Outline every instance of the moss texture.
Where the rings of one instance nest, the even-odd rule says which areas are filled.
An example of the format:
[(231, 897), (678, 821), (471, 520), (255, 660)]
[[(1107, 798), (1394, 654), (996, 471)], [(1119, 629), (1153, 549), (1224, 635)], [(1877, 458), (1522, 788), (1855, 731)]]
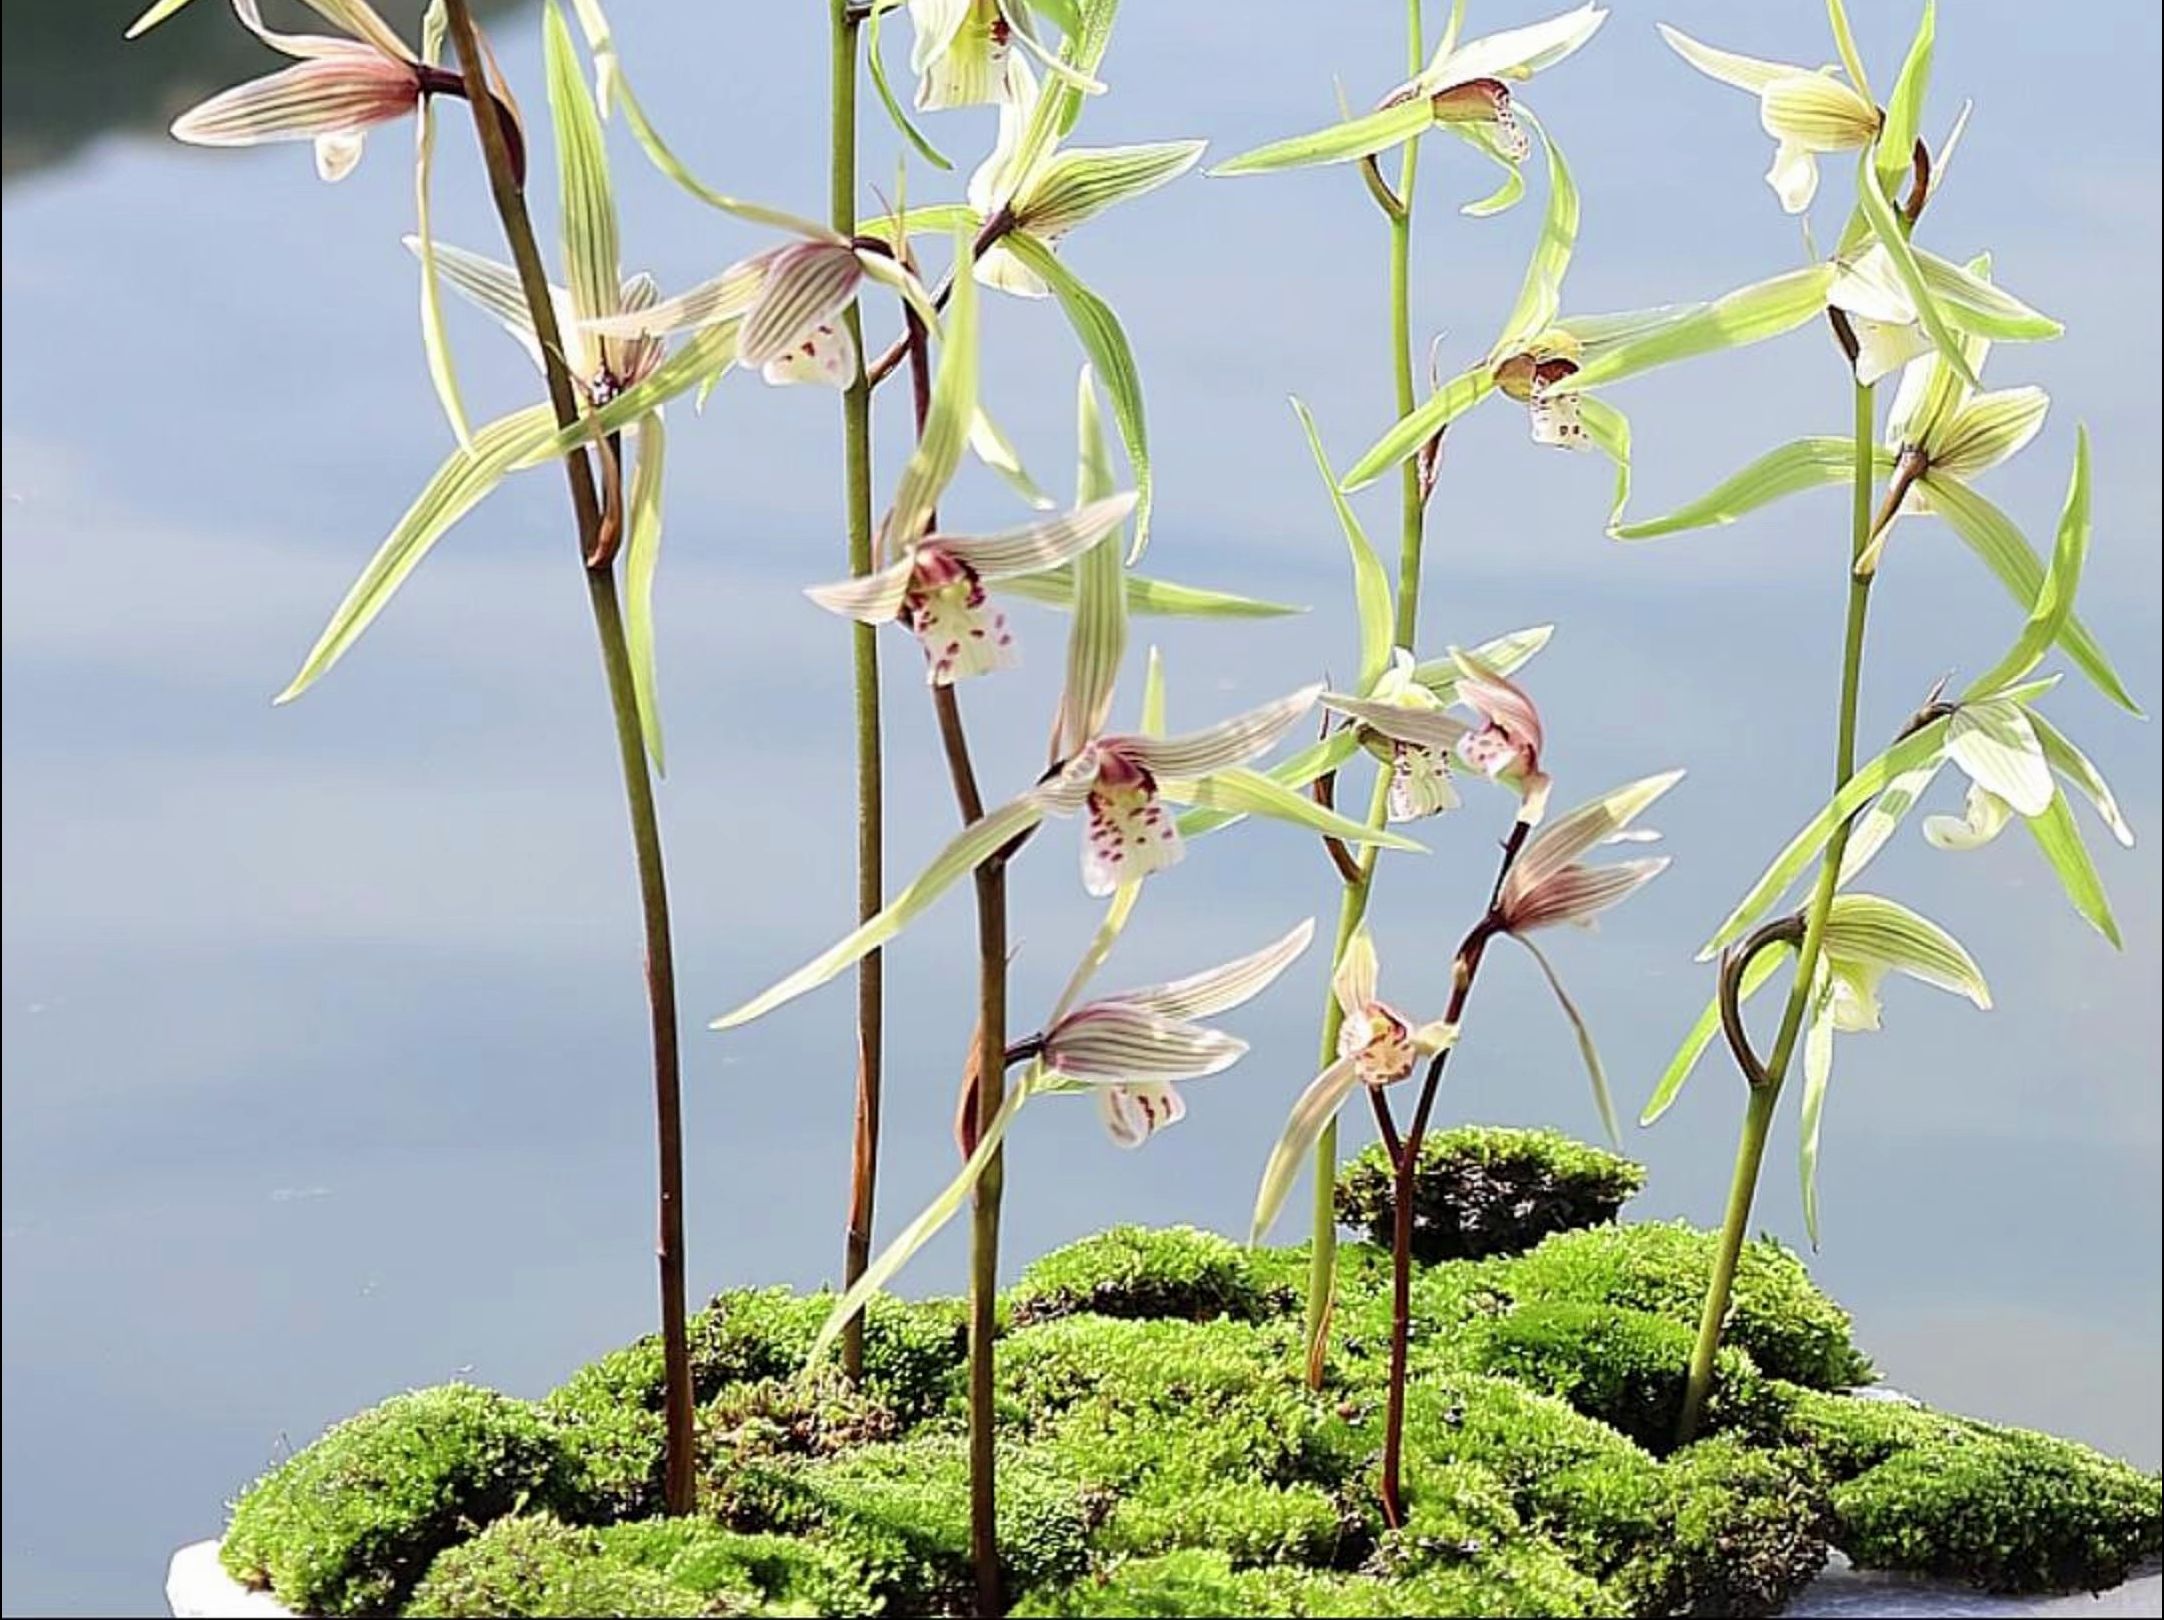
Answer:
[[(1299, 1318), (1300, 1251), (1250, 1251), (1196, 1230), (1113, 1229), (1045, 1257), (1011, 1291), (999, 1364), (1001, 1529), (1008, 1587), (1019, 1615), (1758, 1615), (1776, 1613), (1839, 1545), (1860, 1565), (1918, 1571), (2006, 1591), (2109, 1586), (2160, 1547), (2159, 1482), (2078, 1445), (1842, 1391), (1871, 1373), (1843, 1314), (1784, 1249), (1761, 1242), (1746, 1255), (1708, 1439), (1666, 1456), (1710, 1240), (1680, 1225), (1605, 1225), (1505, 1240), (1488, 1257), (1437, 1262), (1416, 1273), (1403, 1527), (1385, 1529), (1374, 1500), (1389, 1315), (1387, 1257), (1367, 1243), (1346, 1245), (1335, 1339), (1321, 1391), (1306, 1387)], [(224, 1544), (228, 1568), (296, 1607), (329, 1614), (956, 1614), (969, 1595), (960, 1316), (952, 1302), (876, 1305), (861, 1388), (800, 1366), (831, 1298), (767, 1289), (724, 1294), (694, 1319), (703, 1491), (697, 1520), (659, 1519), (659, 1353), (649, 1340), (600, 1358), (539, 1404), (459, 1385), (402, 1396), (333, 1430), (244, 1495)], [(1490, 1157), (1512, 1163), (1528, 1133), (1505, 1132)]]
[[(1548, 1130), (1459, 1127), (1430, 1135), (1423, 1141), (1413, 1185), (1413, 1253), (1425, 1263), (1519, 1253), (1553, 1233), (1607, 1224), (1644, 1183), (1644, 1168), (1616, 1155)], [(1394, 1236), (1396, 1179), (1379, 1143), (1358, 1154), (1341, 1173), (1335, 1195), (1338, 1220), (1387, 1250)]]

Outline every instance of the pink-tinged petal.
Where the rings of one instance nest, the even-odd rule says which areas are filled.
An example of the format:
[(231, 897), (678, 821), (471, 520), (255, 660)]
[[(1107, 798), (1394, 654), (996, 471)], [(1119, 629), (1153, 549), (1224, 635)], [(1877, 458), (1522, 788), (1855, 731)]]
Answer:
[(649, 307), (586, 322), (588, 329), (606, 336), (626, 337), (653, 336), (712, 325), (745, 313), (755, 304), (765, 283), (768, 262), (772, 255), (770, 251), (732, 264), (715, 277)]
[[(599, 360), (614, 380), (618, 391), (630, 388), (650, 375), (662, 358), (665, 346), (656, 335), (600, 336)], [(654, 307), (659, 299), (658, 283), (650, 273), (640, 272), (622, 280), (618, 303), (618, 309), (632, 320)]]
[(1131, 1150), (1140, 1147), (1156, 1131), (1177, 1123), (1185, 1116), (1185, 1103), (1171, 1085), (1159, 1082), (1099, 1087), (1098, 1102), (1101, 1117), (1115, 1145)]
[(1451, 656), (1460, 673), (1458, 698), (1474, 709), (1488, 726), (1531, 754), (1537, 755), (1544, 742), (1542, 725), (1536, 706), (1522, 689), (1474, 655), (1453, 648)]
[(1132, 491), (1085, 503), (1066, 513), (1016, 528), (984, 536), (931, 535), (926, 540), (967, 564), (984, 580), (991, 581), (1045, 571), (1070, 561), (1118, 527), (1134, 509), (1137, 497)]
[(1200, 731), (1168, 737), (1125, 736), (1104, 741), (1154, 776), (1199, 777), (1243, 763), (1269, 750), (1310, 710), (1323, 690), (1317, 683)]
[(1122, 883), (1135, 881), (1175, 864), (1184, 853), (1173, 815), (1159, 799), (1151, 776), (1113, 754), (1101, 757), (1097, 779), (1087, 795), (1082, 867), (1085, 892), (1099, 897), (1112, 895)]
[(765, 362), (760, 368), (763, 380), (773, 386), (813, 384), (845, 391), (858, 374), (858, 352), (847, 327), (825, 322), (814, 328), (786, 353)]
[(1263, 990), (1308, 947), (1315, 925), (1311, 917), (1259, 952), (1187, 977), (1106, 998), (1172, 1018), (1198, 1018), (1225, 1012), (1244, 1003)]
[(906, 620), (922, 644), (928, 664), (927, 683), (937, 686), (1015, 666), (1019, 658), (1004, 613), (991, 604), (977, 573), (942, 546), (928, 542), (914, 550), (912, 575), (903, 610)]
[(868, 624), (887, 623), (900, 615), (914, 565), (914, 558), (905, 559), (869, 575), (808, 588), (805, 594), (828, 611)]
[(1570, 810), (1531, 836), (1506, 878), (1500, 899), (1506, 910), (1519, 903), (1524, 896), (1556, 872), (1576, 862), (1584, 854), (1631, 825), (1635, 818), (1680, 780), (1683, 772), (1671, 771), (1641, 779)]
[(233, 0), (234, 9), (241, 23), (266, 44), (287, 55), (303, 58), (317, 57), (358, 42), (389, 59), (411, 62), (418, 60), (391, 27), (363, 0), (305, 0), (311, 9), (353, 37), (341, 40), (328, 36), (284, 33), (267, 27), (262, 20), (258, 0)]
[(781, 247), (767, 261), (767, 274), (758, 299), (745, 316), (739, 339), (739, 359), (743, 365), (761, 368), (790, 354), (837, 315), (854, 295), (863, 272), (854, 251), (845, 245), (809, 240)]
[(1506, 930), (1520, 934), (1564, 923), (1583, 924), (1619, 902), (1669, 866), (1668, 857), (1657, 857), (1598, 867), (1573, 864), (1548, 874), (1539, 883), (1508, 898), (1501, 912)]
[(418, 101), (418, 79), (413, 69), (361, 45), (344, 45), (334, 54), (326, 53), (223, 92), (182, 114), (170, 128), (175, 138), (198, 146), (237, 146), (353, 134), (412, 113)]
[(1218, 1030), (1115, 1000), (1088, 1003), (1054, 1024), (1045, 1034), (1043, 1056), (1047, 1068), (1070, 1079), (1098, 1082), (1192, 1079), (1220, 1073), (1246, 1052), (1247, 1043)]

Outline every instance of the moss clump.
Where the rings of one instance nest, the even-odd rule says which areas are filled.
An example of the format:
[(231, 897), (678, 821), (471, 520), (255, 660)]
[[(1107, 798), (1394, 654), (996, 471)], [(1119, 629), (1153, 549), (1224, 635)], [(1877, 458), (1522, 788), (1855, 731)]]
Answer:
[(1368, 1542), (1364, 1512), (1314, 1484), (1279, 1485), (1238, 1478), (1196, 1488), (1183, 1476), (1159, 1480), (1121, 1501), (1106, 1522), (1096, 1549), (1115, 1556), (1149, 1555), (1184, 1548), (1208, 1548), (1224, 1553), (1233, 1567), (1287, 1564), (1330, 1568), (1343, 1562), (1348, 1551)]
[(220, 1553), (226, 1570), (247, 1587), (271, 1587), (290, 1608), (329, 1616), (392, 1611), (440, 1550), (526, 1504), (552, 1506), (564, 1497), (571, 1482), (555, 1426), (534, 1406), (474, 1386), (454, 1384), (404, 1394), (344, 1422), (257, 1482), (238, 1501)]
[[(1557, 1235), (1504, 1268), (1500, 1285), (1516, 1300), (1619, 1306), (1664, 1317), (1695, 1330), (1711, 1268), (1715, 1237), (1680, 1223), (1650, 1222)], [(1746, 1245), (1740, 1257), (1726, 1342), (1744, 1351), (1766, 1375), (1816, 1389), (1840, 1389), (1870, 1382), (1878, 1375), (1854, 1344), (1849, 1315), (1814, 1285), (1800, 1259), (1775, 1241), (1762, 1238)]]
[(1193, 1549), (1121, 1563), (1099, 1578), (1026, 1600), (1011, 1611), (1018, 1617), (1215, 1616), (1246, 1614), (1309, 1617), (1509, 1615), (1538, 1620), (1612, 1613), (1598, 1585), (1538, 1549), (1527, 1548), (1489, 1564), (1433, 1568), (1391, 1577), (1310, 1571), (1291, 1568), (1240, 1569), (1222, 1552)]
[(2003, 1593), (2103, 1588), (2119, 1583), (2135, 1566), (2164, 1550), (2164, 1495), (2158, 1480), (2073, 1443), (2028, 1431), (2003, 1429), (1892, 1402), (1802, 1395), (1791, 1417), (1791, 1432), (1816, 1445), (1835, 1481), (1830, 1498), (1835, 1540), (1858, 1566), (1953, 1578)]
[[(1530, 1303), (1482, 1325), (1470, 1338), (1469, 1359), (1479, 1369), (1555, 1395), (1654, 1452), (1665, 1451), (1672, 1442), (1681, 1408), (1694, 1334), (1679, 1323), (1648, 1312), (1577, 1303)], [(1762, 1430), (1778, 1422), (1781, 1405), (1749, 1358), (1738, 1350), (1723, 1347), (1707, 1418), (1710, 1428), (1750, 1427)]]
[(547, 1516), (523, 1515), (497, 1521), (472, 1541), (448, 1550), (436, 1559), (404, 1611), (409, 1616), (540, 1617), (613, 1616), (800, 1615), (857, 1616), (878, 1612), (860, 1571), (847, 1557), (786, 1537), (739, 1535), (695, 1519), (657, 1520), (598, 1529), (569, 1526)]
[[(1607, 1224), (1644, 1183), (1642, 1166), (1551, 1131), (1463, 1127), (1430, 1135), (1423, 1142), (1414, 1178), (1412, 1252), (1423, 1263), (1521, 1253), (1554, 1233)], [(1394, 1240), (1395, 1179), (1386, 1154), (1378, 1144), (1357, 1155), (1339, 1174), (1334, 1196), (1338, 1219), (1387, 1250)]]
[(1226, 1238), (1183, 1226), (1158, 1231), (1121, 1225), (1058, 1249), (1029, 1265), (1008, 1297), (1013, 1321), (1018, 1327), (1080, 1313), (1127, 1318), (1174, 1318), (1198, 1322), (1221, 1317), (1253, 1322), (1290, 1302), (1290, 1296), (1272, 1300), (1254, 1283), (1247, 1252)]

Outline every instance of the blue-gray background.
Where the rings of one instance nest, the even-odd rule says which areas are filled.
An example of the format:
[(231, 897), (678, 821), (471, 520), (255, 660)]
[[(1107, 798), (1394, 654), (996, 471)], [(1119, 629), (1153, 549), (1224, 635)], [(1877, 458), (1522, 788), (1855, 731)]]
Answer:
[[(652, 1319), (649, 1115), (628, 855), (602, 700), (557, 479), (523, 477), (448, 538), (346, 665), (296, 708), (268, 706), (345, 585), (447, 445), (417, 351), (406, 133), (386, 130), (342, 188), (319, 187), (304, 149), (205, 155), (155, 138), (163, 115), (257, 61), (214, 0), (125, 51), (122, 2), (8, 8), (5, 239), (5, 1607), (149, 1611), (169, 1547), (217, 1531), (230, 1492), (328, 1421), (397, 1388), (465, 1374), (530, 1394)], [(1901, 985), (1881, 1036), (1845, 1042), (1826, 1134), (1824, 1276), (1892, 1378), (1939, 1402), (2077, 1434), (2153, 1466), (2159, 1458), (2159, 745), (2075, 679), (2051, 703), (2116, 783), (2146, 842), (2127, 855), (2090, 830), (2128, 938), (2116, 956), (2069, 913), (2024, 837), (1957, 859), (1905, 836), (1876, 879), (1963, 935), (1993, 978), (1998, 1011)], [(849, 993), (838, 985), (728, 1038), (699, 1026), (840, 931), (849, 910), (845, 636), (797, 592), (838, 569), (834, 398), (737, 379), (675, 430), (661, 628), (674, 769), (665, 792), (687, 1023), (694, 1286), (824, 1279), (837, 1263), (850, 1101)], [(1532, 674), (1567, 797), (1676, 762), (1693, 773), (1663, 810), (1674, 871), (1560, 959), (1633, 1110), (1710, 987), (1691, 950), (1826, 788), (1843, 502), (1828, 492), (1727, 530), (1626, 549), (1602, 539), (1607, 467), (1530, 447), (1521, 415), (1490, 407), (1452, 434), (1429, 547), (1428, 646), (1553, 619), (1562, 628)], [(1341, 544), (1283, 396), (1309, 399), (1341, 464), (1387, 422), (1381, 230), (1356, 182), (1325, 173), (1179, 186), (1089, 226), (1066, 252), (1122, 313), (1147, 374), (1159, 481), (1157, 569), (1318, 606), (1259, 629), (1162, 625), (1176, 721), (1200, 721), (1351, 660)], [(2063, 342), (1996, 353), (1994, 379), (2041, 381), (2059, 400), (2041, 441), (1987, 486), (2035, 535), (2049, 532), (2079, 416), (2095, 431), (2099, 479), (2086, 611), (2143, 697), (2158, 683), (2158, 21), (2145, 7), (2089, 7), (2110, 48), (2040, 8), (1979, 1), (1947, 10), (1931, 133), (1971, 94), (1979, 110), (1927, 234), (1952, 257), (1991, 247), (2003, 280), (2071, 324)], [(1831, 56), (1819, 8), (1623, 3), (1591, 50), (1532, 87), (1588, 199), (1570, 307), (1607, 309), (1710, 294), (1796, 262), (1800, 239), (1759, 179), (1770, 154), (1748, 99), (1692, 75), (1653, 35), (1656, 13), (1723, 43), (1814, 64)], [(1236, 1022), (1256, 1050), (1143, 1155), (1114, 1151), (1083, 1104), (1045, 1105), (1016, 1136), (1007, 1234), (1017, 1260), (1111, 1219), (1242, 1227), (1261, 1158), (1310, 1066), (1320, 954)], [(1330, 117), (1334, 73), (1362, 100), (1399, 76), (1398, 6), (1129, 7), (1083, 139), (1208, 135), (1221, 154)], [(823, 7), (617, 3), (618, 32), (643, 99), (711, 182), (812, 211), (824, 196)], [(1843, 430), (1848, 394), (1820, 333), (1631, 386), (1641, 511), (1671, 505), (1789, 436)], [(1334, 899), (1311, 841), (1258, 827), (1209, 841), (1151, 891), (1112, 974), (1129, 983), (1240, 953)], [(951, 901), (893, 953), (886, 1232), (950, 1174), (952, 1085), (967, 1028), (967, 904)], [(1939, 673), (1995, 658), (2019, 612), (1940, 528), (1905, 524), (1875, 604), (1865, 735), (1889, 732)], [(1484, 984), (1446, 1115), (1595, 1129), (1569, 1038), (1529, 963), (1507, 954)], [(1508, 307), (1539, 205), (1482, 223), (1452, 213), (1489, 175), (1445, 142), (1424, 170), (1417, 322), (1463, 364)], [(1391, 987), (1418, 1006), (1486, 881), (1501, 805), (1479, 790), (1423, 861), (1399, 860), (1378, 924)], [(1048, 482), (1067, 476), (1075, 349), (1053, 308), (1000, 301), (988, 323), (987, 396)], [(1628, 1142), (1654, 1169), (1639, 1213), (1714, 1218), (1727, 1177), (1737, 1088), (1710, 1067), (1663, 1125)], [(624, 144), (617, 161), (630, 256), (677, 286), (752, 248), (753, 234), (675, 194)], [(895, 871), (917, 865), (951, 824), (912, 647), (888, 645)], [(1017, 1006), (1042, 1004), (1093, 924), (1060, 827), (1018, 877)], [(1024, 609), (1027, 671), (966, 694), (995, 789), (1030, 775), (1057, 677), (1059, 621)], [(515, 350), (461, 312), (470, 398), (488, 412), (534, 396)], [(442, 170), (445, 236), (490, 248), (493, 232), (455, 126)], [(505, 65), (538, 108), (536, 11), (496, 12)], [(1859, 6), (1864, 50), (1890, 80), (1912, 8)], [(1801, 1241), (1786, 1121), (1760, 1218)], [(977, 476), (951, 502), (960, 520), (1007, 519), (1005, 491)], [(936, 121), (966, 167), (989, 139), (988, 114)], [(914, 1268), (919, 1289), (958, 1282), (951, 1236)], [(894, 172), (870, 102), (869, 178)], [(1476, 28), (1525, 20), (1524, 7), (1485, 4)]]

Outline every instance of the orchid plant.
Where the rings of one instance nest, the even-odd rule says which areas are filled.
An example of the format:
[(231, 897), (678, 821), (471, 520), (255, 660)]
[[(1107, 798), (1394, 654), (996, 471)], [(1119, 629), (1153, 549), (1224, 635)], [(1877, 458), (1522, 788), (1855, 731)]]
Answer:
[[(1999, 288), (1988, 254), (1961, 263), (1929, 253), (1915, 238), (1969, 113), (1966, 106), (1935, 150), (1917, 135), (1937, 43), (1935, 6), (1929, 1), (1885, 105), (1875, 102), (1840, 0), (1828, 0), (1839, 69), (1816, 72), (1718, 50), (1664, 27), (1665, 38), (1691, 67), (1759, 96), (1762, 123), (1779, 145), (1769, 182), (1789, 214), (1811, 206), (1820, 155), (1857, 152), (1854, 204), (1833, 256), (1815, 267), (1839, 361), (1852, 377), (1853, 421), (1848, 436), (1800, 440), (1770, 453), (1711, 492), (1660, 518), (1614, 525), (1630, 541), (1738, 521), (1781, 497), (1828, 484), (1850, 486), (1851, 518), (1845, 560), (1847, 607), (1836, 719), (1834, 793), (1717, 929), (1701, 956), (1721, 958), (1718, 991), (1658, 1083), (1643, 1116), (1649, 1124), (1669, 1107), (1715, 1035), (1723, 1035), (1748, 1085), (1734, 1180), (1678, 1425), (1687, 1440), (1701, 1421), (1776, 1104), (1800, 1055), (1802, 1076), (1798, 1158), (1805, 1223), (1814, 1244), (1821, 1228), (1816, 1169), (1838, 1036), (1880, 1028), (1879, 983), (1891, 972), (1958, 993), (1982, 1009), (1992, 1004), (1978, 965), (1945, 929), (1898, 903), (1852, 886), (1949, 763), (1968, 782), (1963, 814), (1925, 817), (1925, 839), (1942, 850), (1972, 848), (2022, 820), (2077, 911), (2116, 946), (2119, 930), (2070, 806), (2069, 791), (2088, 800), (2120, 843), (2133, 838), (2110, 790), (2085, 756), (2037, 711), (2058, 677), (2037, 672), (2056, 647), (2116, 704), (2139, 710), (2074, 605), (2090, 534), (2090, 456), (2085, 432), (2077, 434), (2071, 480), (2048, 562), (1972, 480), (2026, 448), (2043, 427), (2049, 400), (2033, 385), (1985, 391), (1978, 377), (1992, 342), (2056, 336), (2059, 325)], [(1885, 750), (1865, 759), (1859, 746), (1861, 678), (1873, 584), (1887, 572), (1924, 564), (1924, 553), (1890, 543), (1903, 518), (1940, 516), (2028, 612), (2007, 654), (1949, 700), (1941, 681)], [(1762, 1057), (1744, 1021), (1744, 1004), (1792, 960), (1792, 979), (1772, 1046)], [(1882, 440), (1875, 385), (1898, 374)], [(1798, 909), (1778, 910), (1809, 874)]]

